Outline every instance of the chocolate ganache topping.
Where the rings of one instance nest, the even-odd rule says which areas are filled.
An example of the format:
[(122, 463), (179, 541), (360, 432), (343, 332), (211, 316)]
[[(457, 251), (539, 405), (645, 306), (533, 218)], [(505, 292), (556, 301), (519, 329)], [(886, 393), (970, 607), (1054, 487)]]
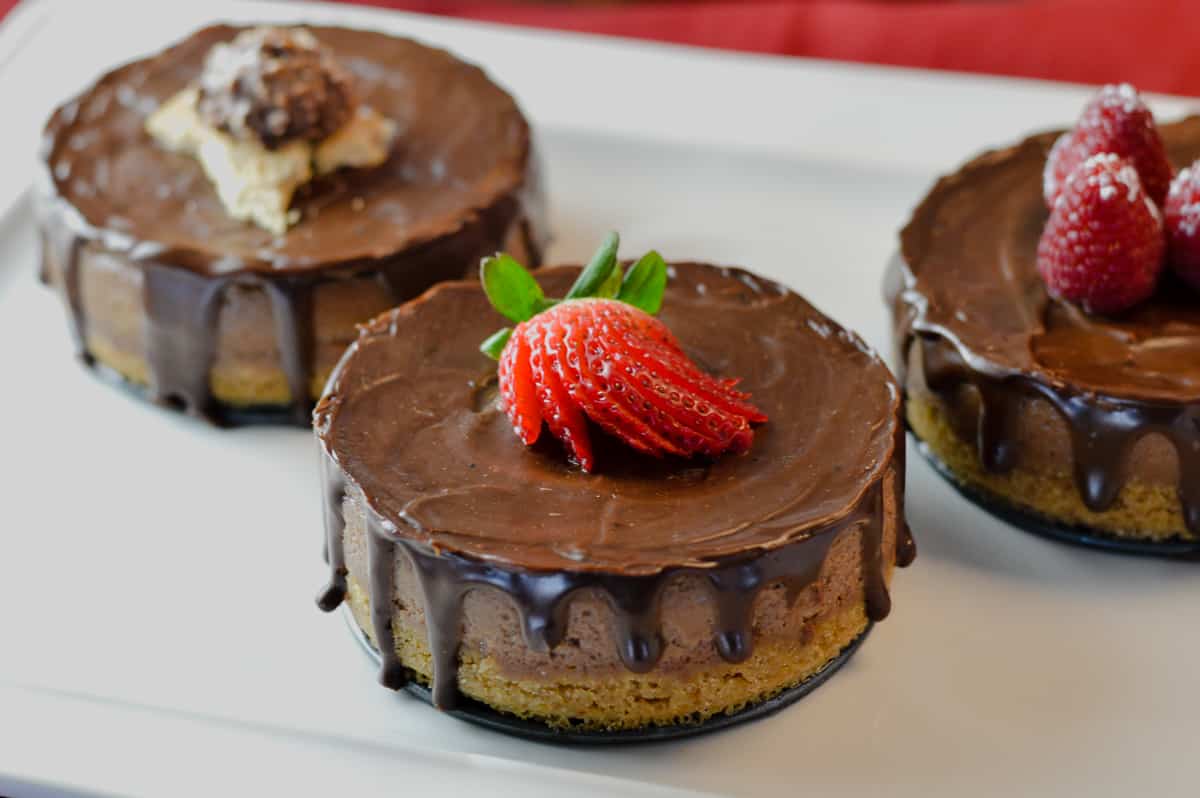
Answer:
[[(198, 79), (212, 50), (252, 30), (220, 25), (203, 29), (156, 55), (117, 68), (56, 111), (46, 126), (42, 149), (41, 222), (45, 247), (61, 267), (63, 288), (79, 355), (90, 363), (79, 266), (84, 252), (113, 253), (142, 269), (151, 397), (178, 402), (194, 414), (217, 419), (207, 377), (217, 348), (217, 319), (227, 291), (250, 287), (266, 291), (275, 316), (281, 360), (288, 377), (296, 421), (308, 424), (314, 290), (332, 280), (361, 277), (379, 281), (398, 304), (438, 281), (459, 277), (483, 255), (500, 247), (517, 224), (536, 264), (545, 236), (543, 197), (529, 128), (514, 100), (479, 69), (441, 50), (378, 33), (340, 28), (311, 28), (322, 49), (316, 57), (324, 70), (330, 57), (340, 66), (328, 72), (336, 85), (342, 68), (352, 76), (357, 99), (399, 123), (401, 134), (386, 162), (375, 168), (334, 172), (304, 187), (293, 202), (305, 221), (282, 236), (230, 218), (196, 159), (164, 150), (143, 130), (147, 115)], [(283, 65), (278, 86), (242, 80), (236, 93), (252, 100), (280, 91), (289, 96), (293, 66)], [(289, 114), (284, 136), (297, 124), (323, 126), (334, 117), (298, 122), (308, 111)], [(306, 65), (315, 56), (281, 52), (271, 58)], [(342, 89), (327, 87), (326, 100)]]
[[(1200, 535), (1200, 295), (1169, 278), (1152, 298), (1119, 317), (1096, 316), (1048, 296), (1036, 268), (1036, 247), (1048, 214), (1042, 196), (1042, 167), (1058, 133), (1045, 133), (1007, 149), (986, 153), (937, 183), (901, 234), (901, 258), (893, 263), (888, 290), (894, 306), (901, 365), (913, 345), (920, 345), (929, 389), (948, 396), (966, 383), (975, 386), (981, 398), (977, 438), (982, 466), (993, 471), (1006, 471), (1017, 462), (1015, 422), (1021, 402), (1038, 397), (1054, 406), (1071, 430), (1076, 481), (1085, 504), (1096, 512), (1111, 506), (1125, 481), (1125, 458), (1139, 438), (1155, 433), (1170, 441), (1177, 455), (1184, 520), (1189, 530)], [(1200, 158), (1200, 116), (1159, 128), (1176, 169)]]
[[(742, 271), (692, 264), (673, 265), (661, 316), (694, 361), (715, 374), (738, 374), (755, 402), (773, 421), (760, 428), (749, 452), (706, 460), (653, 459), (599, 433), (594, 441), (602, 470), (590, 476), (568, 462), (560, 444), (547, 436), (531, 448), (523, 446), (496, 401), (495, 366), (477, 348), (500, 321), (477, 283), (446, 283), (369, 324), (340, 363), (313, 418), (325, 456), (327, 551), (334, 578), (319, 602), (325, 610), (337, 606), (346, 591), (341, 506), (348, 491), (369, 507), (371, 594), (376, 636), (385, 659), (382, 681), (397, 688), (405, 678), (390, 646), (391, 577), (396, 547), (408, 553), (424, 586), (435, 667), (435, 697), (442, 707), (454, 701), (455, 619), (463, 593), (473, 585), (488, 584), (510, 593), (520, 611), (530, 647), (545, 651), (557, 642), (570, 593), (587, 586), (603, 589), (623, 620), (617, 632), (625, 665), (638, 672), (652, 669), (661, 647), (655, 601), (673, 574), (704, 573), (718, 597), (721, 632), (716, 644), (723, 657), (736, 662), (750, 655), (750, 607), (760, 587), (783, 581), (794, 591), (814, 581), (835, 534), (861, 523), (863, 568), (868, 616), (882, 619), (890, 607), (884, 575), (882, 516), (898, 517), (903, 487), (903, 433), (899, 418), (899, 390), (886, 368), (862, 342), (785, 288)], [(579, 273), (576, 268), (553, 268), (537, 273), (548, 295), (562, 296)], [(915, 551), (901, 520), (895, 561), (907, 565)]]
[(198, 111), (210, 124), (237, 137), (254, 136), (269, 150), (294, 139), (319, 141), (335, 131), (348, 120), (356, 103), (352, 76), (311, 33), (304, 29), (267, 27), (243, 31), (230, 42), (217, 44), (208, 54), (200, 80)]
[[(283, 237), (229, 218), (199, 165), (190, 157), (163, 151), (142, 128), (147, 114), (198, 78), (210, 49), (233, 38), (243, 29), (217, 26), (202, 30), (156, 56), (129, 64), (103, 76), (95, 86), (57, 111), (47, 126), (42, 153), (49, 171), (51, 199), (75, 209), (68, 216), (77, 235), (135, 253), (139, 258), (169, 261), (201, 274), (264, 273), (306, 273), (334, 263), (370, 262), (428, 243), (468, 225), (474, 213), (487, 212), (523, 184), (531, 144), (529, 128), (513, 99), (479, 69), (439, 50), (374, 32), (337, 28), (312, 28), (312, 32), (353, 75), (362, 101), (398, 122), (402, 132), (392, 157), (378, 168), (332, 175), (316, 182), (296, 203), (306, 221)], [(512, 216), (526, 197), (514, 196), (500, 211)]]

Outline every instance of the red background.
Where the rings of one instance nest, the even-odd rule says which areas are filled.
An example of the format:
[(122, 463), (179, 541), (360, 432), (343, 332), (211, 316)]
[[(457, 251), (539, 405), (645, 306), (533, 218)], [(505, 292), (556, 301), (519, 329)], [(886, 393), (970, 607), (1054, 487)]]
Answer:
[[(635, 37), (729, 49), (1096, 83), (1130, 81), (1143, 90), (1200, 96), (1200, 0), (761, 0), (697, 2), (516, 2), (501, 0), (342, 0), (480, 20)], [(14, 4), (14, 0), (0, 0), (0, 15)]]

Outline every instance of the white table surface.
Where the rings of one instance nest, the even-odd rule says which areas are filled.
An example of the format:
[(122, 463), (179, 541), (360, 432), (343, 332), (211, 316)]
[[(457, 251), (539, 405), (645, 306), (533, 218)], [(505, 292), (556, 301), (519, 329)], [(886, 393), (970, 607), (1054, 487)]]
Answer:
[[(0, 351), (0, 420), (0, 795), (51, 795), (67, 788), (97, 794), (333, 794), (656, 795), (682, 790), (751, 795), (1195, 795), (1197, 778), (1200, 575), (1194, 565), (1124, 558), (1058, 546), (1012, 529), (971, 507), (912, 456), (907, 505), (920, 557), (894, 581), (895, 609), (848, 666), (814, 694), (774, 717), (692, 741), (625, 748), (579, 749), (533, 744), (465, 725), (382, 688), (339, 617), (318, 613), (312, 599), (325, 578), (314, 450), (308, 433), (289, 429), (220, 430), (141, 404), (93, 379), (71, 359), (64, 317), (55, 297), (36, 283), (31, 211), (23, 199), (41, 121), (52, 105), (108, 65), (151, 50), (210, 19), (335, 21), (413, 35), (477, 61), (514, 92), (534, 122), (547, 162), (555, 232), (552, 258), (579, 259), (610, 227), (622, 231), (629, 253), (656, 246), (668, 256), (743, 265), (788, 283), (883, 351), (889, 350), (879, 279), (907, 214), (933, 179), (973, 153), (1073, 119), (1088, 92), (1078, 87), (729, 54), (453, 22), (355, 8), (249, 3), (51, 3), (41, 0), (0, 29), (0, 209)], [(1160, 116), (1179, 114), (1188, 102), (1158, 97)]]

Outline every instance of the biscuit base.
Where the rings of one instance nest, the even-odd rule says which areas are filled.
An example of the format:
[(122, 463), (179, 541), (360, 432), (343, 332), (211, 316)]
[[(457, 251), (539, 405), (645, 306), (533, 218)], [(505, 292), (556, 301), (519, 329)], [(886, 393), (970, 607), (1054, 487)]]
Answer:
[[(308, 418), (299, 416), (291, 406), (283, 372), (263, 374), (263, 379), (277, 386), (282, 385), (282, 390), (255, 390), (254, 383), (219, 382), (215, 375), (211, 382), (213, 393), (213, 406), (210, 411), (212, 420), (220, 426), (233, 427), (253, 425), (279, 425), (309, 427)], [(154, 399), (150, 391), (145, 363), (140, 358), (94, 346), (93, 339), (89, 341), (89, 358), (87, 364), (98, 378), (123, 390), (139, 400), (169, 405)], [(314, 378), (314, 396), (319, 396), (320, 387)]]
[[(504, 674), (494, 659), (465, 650), (460, 652), (459, 689), (466, 699), (463, 707), (450, 711), (463, 719), (515, 734), (571, 742), (611, 742), (659, 739), (703, 733), (774, 712), (815, 689), (851, 656), (871, 627), (861, 602), (814, 622), (811, 633), (802, 641), (756, 641), (753, 654), (743, 663), (725, 663), (690, 673), (626, 673), (599, 679), (534, 678)], [(431, 664), (427, 642), (395, 624), (396, 650), (411, 676), (410, 691), (428, 700)], [(375, 658), (379, 657), (371, 629), (368, 593), (350, 575), (346, 600), (352, 629)]]
[(1099, 513), (1086, 508), (1070, 472), (1018, 466), (1005, 473), (987, 473), (980, 464), (976, 447), (958, 435), (944, 411), (933, 400), (909, 395), (906, 404), (906, 422), (919, 443), (918, 450), (958, 490), (983, 509), (1024, 530), (1071, 543), (1125, 553), (1180, 557), (1200, 556), (1200, 539), (1186, 531), (1177, 495), (1173, 490), (1132, 479), (1123, 487), (1112, 507)]

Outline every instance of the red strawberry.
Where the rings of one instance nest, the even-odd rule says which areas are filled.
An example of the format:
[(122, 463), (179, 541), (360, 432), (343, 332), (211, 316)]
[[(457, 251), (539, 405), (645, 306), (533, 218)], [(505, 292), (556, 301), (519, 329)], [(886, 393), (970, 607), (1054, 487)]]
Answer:
[(766, 421), (766, 415), (748, 403), (748, 396), (734, 389), (735, 380), (721, 380), (704, 373), (684, 355), (677, 341), (663, 323), (631, 304), (609, 299), (579, 299), (562, 302), (517, 325), (502, 353), (499, 374), (502, 405), (522, 441), (532, 444), (543, 419), (584, 471), (591, 471), (595, 464), (584, 418), (641, 452), (655, 456), (715, 455), (746, 450), (754, 439), (751, 424)]
[(525, 445), (533, 445), (538, 438), (542, 427), (541, 405), (533, 378), (529, 355), (529, 346), (523, 337), (516, 337), (504, 350), (498, 365), (498, 375), (502, 406), (512, 421), (518, 436)]
[(1046, 224), (1037, 251), (1037, 266), (1051, 296), (1078, 303), (1089, 312), (1114, 313), (1127, 309), (1151, 295), (1163, 265), (1165, 242), (1160, 214), (1143, 190), (1137, 172), (1128, 161), (1111, 153), (1093, 156), (1068, 176)]
[(1048, 207), (1052, 207), (1067, 176), (1091, 156), (1102, 153), (1114, 153), (1130, 161), (1136, 169), (1146, 192), (1152, 200), (1161, 206), (1166, 196), (1173, 172), (1152, 114), (1133, 87), (1128, 84), (1104, 86), (1085, 108), (1076, 126), (1057, 140), (1048, 157), (1043, 176), (1043, 192)]
[[(567, 388), (562, 382), (555, 362), (558, 350), (562, 348), (561, 331), (552, 325), (535, 325), (526, 321), (514, 330), (514, 338), (523, 335), (530, 350), (529, 361), (541, 408), (541, 416), (552, 434), (562, 442), (572, 460), (579, 464), (584, 471), (591, 471), (594, 464), (589, 436), (585, 418), (577, 405), (571, 401)], [(526, 422), (522, 419), (513, 423), (519, 429)], [(502, 393), (505, 386), (501, 383)]]
[(1187, 282), (1200, 290), (1200, 172), (1197, 168), (1200, 162), (1191, 167), (1183, 169), (1172, 182), (1164, 208), (1164, 218), (1168, 240), (1168, 259), (1174, 271)]

